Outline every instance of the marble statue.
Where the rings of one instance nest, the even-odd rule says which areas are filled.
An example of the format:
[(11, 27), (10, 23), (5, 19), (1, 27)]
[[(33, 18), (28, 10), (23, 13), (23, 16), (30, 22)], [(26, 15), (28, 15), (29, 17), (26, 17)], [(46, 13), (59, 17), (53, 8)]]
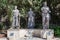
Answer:
[(30, 7), (30, 11), (28, 13), (28, 29), (33, 29), (35, 25), (35, 22), (34, 18), (35, 14), (33, 12), (31, 8)]
[(41, 7), (42, 15), (42, 21), (43, 29), (48, 29), (49, 27), (49, 23), (50, 17), (49, 13), (51, 13), (51, 12), (48, 6), (47, 7), (47, 2), (44, 2), (43, 5), (42, 9)]
[(19, 18), (20, 14), (18, 8), (17, 10), (17, 6), (14, 7), (16, 8), (11, 12), (13, 12), (13, 16), (12, 20), (13, 18), (12, 24), (12, 28), (19, 28), (20, 24), (19, 22), (20, 22)]

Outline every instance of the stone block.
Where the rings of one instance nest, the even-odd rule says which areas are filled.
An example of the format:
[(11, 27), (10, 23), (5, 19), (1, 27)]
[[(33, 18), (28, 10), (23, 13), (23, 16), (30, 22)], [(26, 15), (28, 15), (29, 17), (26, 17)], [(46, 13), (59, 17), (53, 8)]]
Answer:
[(41, 37), (41, 30), (37, 29), (33, 30), (32, 34), (33, 34), (34, 37)]
[[(30, 30), (32, 33), (33, 36), (35, 36), (36, 38), (39, 38), (41, 36), (41, 38), (46, 38), (47, 40), (50, 38), (52, 39), (54, 37), (54, 31), (50, 29), (45, 29), (44, 31), (43, 29), (41, 30), (41, 29), (31, 29), (31, 30), (30, 29), (19, 29), (19, 30), (15, 30), (15, 29), (14, 30), (7, 30), (7, 36), (9, 38), (9, 40), (19, 40), (20, 38), (23, 38), (26, 37), (26, 35), (29, 35), (28, 32)], [(31, 30), (33, 30), (33, 32)]]
[(47, 40), (52, 40), (54, 37), (54, 32), (55, 31), (51, 30), (47, 33)]
[(41, 30), (41, 36), (42, 38), (46, 38), (49, 37), (47, 38), (52, 37), (50, 38), (54, 37), (54, 31), (51, 29), (44, 29), (46, 30)]
[(9, 39), (10, 40), (18, 40), (19, 38), (19, 30), (14, 30), (16, 29), (12, 30), (7, 30), (7, 36)]
[(28, 33), (28, 30), (26, 29), (20, 29), (19, 32), (19, 37), (21, 38), (25, 37)]

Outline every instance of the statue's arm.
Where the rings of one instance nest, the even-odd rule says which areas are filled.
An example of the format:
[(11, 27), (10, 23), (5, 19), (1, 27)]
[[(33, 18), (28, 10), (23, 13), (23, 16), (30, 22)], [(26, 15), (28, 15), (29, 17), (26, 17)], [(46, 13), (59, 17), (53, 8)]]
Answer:
[(51, 11), (48, 7), (49, 11), (50, 14), (51, 12)]
[(20, 13), (18, 11), (18, 19), (20, 25)]
[(43, 10), (43, 6), (41, 9), (41, 13)]
[(19, 18), (21, 15), (18, 9), (18, 14)]
[(35, 13), (33, 11), (33, 16), (35, 16)]

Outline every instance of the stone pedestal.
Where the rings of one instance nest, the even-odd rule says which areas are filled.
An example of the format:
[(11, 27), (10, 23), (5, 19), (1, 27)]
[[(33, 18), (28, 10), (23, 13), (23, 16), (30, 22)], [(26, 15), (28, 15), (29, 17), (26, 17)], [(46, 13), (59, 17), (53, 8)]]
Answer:
[(19, 40), (20, 38), (24, 38), (27, 33), (28, 30), (22, 29), (16, 30), (18, 29), (14, 29), (12, 30), (7, 30), (7, 36), (9, 39), (10, 40)]
[(28, 35), (28, 30), (26, 29), (20, 29), (19, 32), (19, 36), (20, 38), (24, 38), (26, 35), (27, 33)]
[(0, 38), (0, 40), (9, 40), (6, 38)]
[(18, 40), (19, 38), (19, 30), (13, 29), (15, 30), (7, 30), (7, 36), (9, 39), (10, 40)]
[(45, 39), (34, 37), (32, 39), (28, 39), (27, 37), (25, 38), (20, 38), (20, 40), (47, 40)]
[[(31, 31), (30, 29), (20, 29), (18, 30), (15, 29), (11, 30), (7, 30), (7, 36), (9, 39), (10, 40), (20, 40), (21, 38), (25, 40), (26, 39), (29, 37), (28, 31), (30, 30)], [(38, 38), (38, 40), (41, 35), (41, 38), (45, 38), (45, 39), (50, 40), (54, 37), (54, 31), (50, 29), (42, 30), (38, 29), (37, 31), (37, 29), (33, 29), (32, 35), (32, 39), (35, 40), (35, 38)], [(39, 38), (38, 36), (39, 34)], [(26, 35), (27, 35), (27, 36), (26, 37)], [(42, 40), (43, 40), (44, 39), (42, 39)]]
[(52, 40), (54, 37), (54, 31), (52, 30), (48, 32), (47, 35), (47, 40)]
[(47, 38), (47, 39), (51, 37), (52, 39), (54, 36), (54, 31), (50, 29), (44, 29), (46, 30), (41, 30), (41, 38)]

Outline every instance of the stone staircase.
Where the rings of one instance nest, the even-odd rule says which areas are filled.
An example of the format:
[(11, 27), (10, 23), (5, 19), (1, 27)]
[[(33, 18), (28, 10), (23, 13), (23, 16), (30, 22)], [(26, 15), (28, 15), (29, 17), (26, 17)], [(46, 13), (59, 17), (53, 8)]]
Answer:
[[(16, 30), (18, 29), (15, 29), (11, 30), (7, 30), (7, 38), (0, 38), (0, 40), (56, 40), (60, 40), (60, 38), (55, 38), (54, 35), (54, 30), (50, 29), (44, 29), (46, 30), (38, 29), (22, 29)], [(28, 31), (32, 31), (32, 38), (30, 39), (29, 38), (28, 34), (29, 36)]]

